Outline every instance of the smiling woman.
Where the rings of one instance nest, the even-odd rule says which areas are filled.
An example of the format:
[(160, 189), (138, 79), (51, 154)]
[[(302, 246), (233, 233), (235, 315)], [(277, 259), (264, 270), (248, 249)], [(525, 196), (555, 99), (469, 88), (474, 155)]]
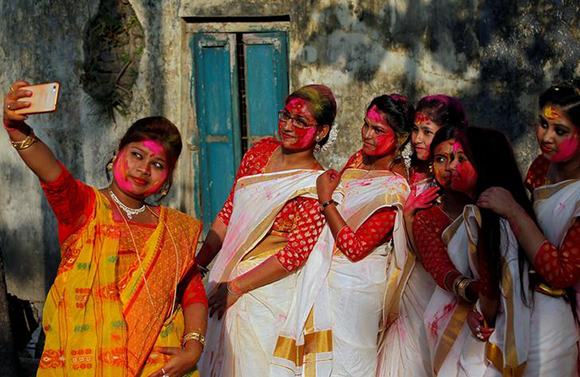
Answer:
[(270, 361), (275, 354), (286, 363), (292, 362), (295, 347), (279, 347), (277, 335), (288, 313), (294, 292), (300, 290), (297, 273), (307, 262), (325, 222), (315, 197), (316, 179), (323, 171), (314, 154), (314, 147), (325, 143), (336, 114), (336, 102), (330, 89), (322, 85), (313, 84), (299, 89), (289, 95), (279, 115), (278, 127), (279, 141), (272, 138), (265, 138), (254, 144), (243, 157), (231, 193), (213, 224), (199, 254), (200, 265), (207, 266), (216, 257), (210, 273), (208, 286), (210, 310), (208, 334), (208, 348), (202, 359), (200, 370), (203, 376), (214, 377), (243, 376), (269, 376)]
[(38, 372), (38, 376), (64, 376), (73, 374), (83, 376), (180, 376), (191, 373), (203, 350), (207, 311), (207, 302), (202, 282), (194, 260), (197, 241), (201, 228), (200, 222), (180, 212), (161, 206), (153, 206), (144, 201), (151, 196), (170, 189), (173, 172), (183, 145), (178, 130), (169, 120), (162, 117), (143, 118), (133, 124), (120, 141), (116, 155), (106, 168), (114, 174), (109, 187), (99, 190), (74, 179), (70, 173), (55, 157), (50, 149), (36, 137), (22, 115), (18, 115), (15, 110), (29, 106), (29, 102), (21, 100), (30, 96), (30, 91), (19, 89), (28, 84), (21, 81), (15, 83), (4, 99), (3, 121), (13, 145), (26, 165), (39, 177), (46, 196), (57, 218), (62, 257), (57, 276), (49, 292), (44, 309), (43, 324), (46, 340)]

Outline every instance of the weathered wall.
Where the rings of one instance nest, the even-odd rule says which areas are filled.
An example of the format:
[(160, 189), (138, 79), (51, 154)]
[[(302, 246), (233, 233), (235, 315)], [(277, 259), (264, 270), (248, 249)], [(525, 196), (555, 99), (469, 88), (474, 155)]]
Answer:
[[(84, 40), (87, 25), (98, 9), (100, 2), (9, 0), (0, 0), (0, 9), (3, 16), (0, 20), (0, 89), (3, 94), (15, 79), (25, 79), (31, 82), (59, 81), (62, 85), (58, 111), (54, 114), (29, 116), (29, 122), (39, 137), (51, 147), (57, 156), (71, 171), (75, 177), (100, 188), (107, 183), (104, 173), (105, 164), (116, 147), (116, 142), (132, 122), (142, 117), (152, 115), (164, 115), (180, 127), (185, 141), (190, 133), (181, 118), (181, 23), (178, 15), (179, 1), (124, 1), (131, 4), (145, 31), (145, 46), (128, 116), (116, 115), (116, 122), (101, 116), (98, 107), (84, 91), (81, 84)], [(14, 150), (10, 147), (7, 135), (0, 131), (0, 163), (3, 183), (0, 192), (0, 248), (4, 255), (8, 291), (23, 299), (42, 302), (54, 278), (60, 257), (58, 248), (56, 222), (46, 201), (40, 193), (40, 186), (36, 177), (25, 168)], [(191, 159), (186, 145), (176, 176), (176, 181), (168, 202), (173, 206), (186, 209), (182, 193), (190, 191)]]
[[(30, 117), (30, 123), (78, 178), (97, 186), (106, 184), (103, 168), (118, 139), (131, 122), (143, 116), (161, 114), (178, 124), (186, 142), (195, 134), (195, 119), (190, 97), (191, 60), (185, 24), (197, 17), (227, 18), (290, 15), (290, 73), (292, 89), (315, 81), (329, 85), (336, 94), (340, 106), (337, 121), (341, 131), (337, 143), (321, 159), (330, 167), (339, 168), (359, 146), (359, 131), (365, 107), (375, 95), (398, 92), (416, 101), (425, 94), (445, 93), (457, 96), (466, 106), (472, 125), (499, 127), (514, 141), (521, 165), (525, 169), (537, 151), (530, 128), (536, 116), (537, 95), (551, 83), (579, 73), (580, 32), (579, 23), (580, 6), (576, 1), (428, 0), (350, 1), (328, 0), (313, 1), (219, 0), (167, 0), (162, 2), (142, 0), (122, 0), (132, 5), (145, 33), (145, 46), (128, 116), (117, 116), (117, 122), (105, 121), (94, 114), (94, 105), (80, 84), (85, 29), (98, 9), (98, 2), (10, 0), (0, 0), (0, 9), (4, 17), (0, 20), (0, 88), (6, 90), (14, 79), (23, 78), (36, 82), (56, 80), (63, 84), (58, 113)], [(0, 133), (0, 162), (3, 184), (0, 193), (0, 248), (4, 253), (9, 291), (24, 299), (41, 301), (54, 276), (59, 257), (54, 217), (39, 192), (39, 183), (22, 165), (4, 133)], [(197, 156), (185, 147), (169, 204), (193, 212), (193, 183), (196, 178), (191, 168)]]

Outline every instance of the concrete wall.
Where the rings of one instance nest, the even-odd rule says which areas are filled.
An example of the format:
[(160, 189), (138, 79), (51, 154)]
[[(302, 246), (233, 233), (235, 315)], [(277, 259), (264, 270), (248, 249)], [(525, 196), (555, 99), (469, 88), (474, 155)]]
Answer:
[[(579, 75), (580, 31), (579, 25), (580, 5), (576, 2), (473, 0), (306, 1), (214, 0), (121, 0), (131, 4), (145, 32), (145, 46), (128, 116), (117, 115), (116, 123), (94, 116), (94, 105), (80, 84), (85, 29), (99, 8), (98, 2), (31, 0), (0, 0), (0, 9), (4, 16), (0, 21), (0, 88), (6, 90), (14, 79), (23, 78), (36, 82), (55, 80), (63, 83), (58, 113), (30, 117), (30, 124), (78, 178), (98, 187), (106, 184), (103, 168), (119, 137), (132, 122), (141, 117), (156, 114), (164, 115), (178, 124), (186, 141), (195, 140), (196, 131), (194, 107), (190, 98), (191, 53), (187, 44), (190, 38), (188, 24), (203, 21), (228, 21), (228, 17), (244, 17), (243, 21), (260, 21), (246, 17), (290, 16), (290, 73), (292, 90), (312, 82), (320, 82), (332, 87), (339, 102), (339, 140), (321, 159), (328, 167), (339, 168), (359, 146), (361, 121), (366, 106), (374, 96), (385, 93), (400, 92), (415, 101), (426, 94), (443, 93), (457, 96), (465, 105), (472, 125), (501, 128), (514, 142), (522, 168), (526, 168), (538, 151), (530, 128), (536, 117), (538, 94), (552, 82)], [(23, 299), (42, 301), (53, 278), (59, 257), (55, 222), (34, 176), (22, 165), (4, 133), (0, 133), (0, 163), (3, 182), (0, 192), (0, 248), (4, 254), (8, 290)], [(192, 168), (197, 158), (195, 144), (184, 149), (169, 204), (194, 214), (193, 184), (197, 179)]]

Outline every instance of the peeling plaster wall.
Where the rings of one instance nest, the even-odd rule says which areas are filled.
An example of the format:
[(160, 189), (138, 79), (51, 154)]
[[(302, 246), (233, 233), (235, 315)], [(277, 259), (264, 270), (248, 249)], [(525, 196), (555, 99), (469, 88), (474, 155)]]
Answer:
[(580, 74), (580, 46), (579, 3), (571, 0), (556, 1), (394, 0), (383, 1), (369, 0), (352, 1), (330, 0), (285, 2), (281, 1), (208, 1), (184, 0), (181, 12), (183, 16), (221, 17), (290, 15), (291, 27), (290, 62), (292, 90), (315, 81), (331, 86), (340, 104), (337, 120), (341, 132), (337, 142), (322, 159), (329, 167), (340, 168), (349, 156), (358, 149), (359, 132), (366, 105), (377, 95), (396, 92), (407, 95), (415, 104), (423, 95), (441, 93), (457, 96), (465, 106), (472, 125), (498, 128), (507, 133), (514, 144), (522, 170), (526, 169), (538, 152), (531, 128), (537, 116), (537, 98), (551, 83)]
[[(397, 92), (406, 95), (415, 102), (425, 94), (444, 93), (456, 96), (465, 104), (472, 125), (495, 127), (506, 132), (515, 144), (522, 169), (526, 169), (538, 151), (530, 128), (536, 117), (538, 94), (553, 82), (579, 75), (580, 6), (576, 1), (430, 0), (349, 1), (329, 0), (269, 0), (127, 0), (133, 7), (145, 31), (145, 47), (127, 118), (117, 115), (116, 123), (105, 121), (94, 115), (94, 105), (80, 84), (85, 29), (99, 7), (97, 1), (0, 0), (0, 9), (4, 17), (0, 20), (0, 89), (6, 90), (14, 79), (24, 78), (32, 82), (60, 81), (62, 85), (58, 113), (30, 117), (29, 123), (78, 179), (99, 187), (105, 186), (104, 166), (120, 136), (135, 119), (151, 115), (164, 115), (177, 124), (186, 143), (196, 136), (195, 117), (190, 97), (191, 60), (185, 23), (192, 17), (208, 17), (224, 20), (233, 17), (290, 16), (290, 76), (292, 90), (314, 81), (323, 83), (333, 88), (340, 105), (337, 120), (341, 131), (338, 141), (321, 159), (328, 167), (339, 168), (359, 146), (361, 121), (365, 107), (375, 95)], [(5, 133), (0, 132), (0, 161), (3, 183), (0, 192), (0, 248), (4, 255), (8, 291), (24, 299), (41, 302), (54, 277), (59, 260), (55, 219), (41, 194), (38, 181), (22, 164), (9, 144)], [(193, 183), (197, 178), (192, 169), (197, 153), (185, 145), (168, 204), (194, 214)]]

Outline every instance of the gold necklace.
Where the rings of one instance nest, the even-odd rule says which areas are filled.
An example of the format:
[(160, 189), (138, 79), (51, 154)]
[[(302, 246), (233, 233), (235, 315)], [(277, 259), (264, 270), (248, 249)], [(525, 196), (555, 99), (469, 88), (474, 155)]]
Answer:
[[(135, 241), (134, 236), (128, 223), (121, 211), (118, 204), (114, 202), (116, 207), (124, 222), (129, 232), (132, 242), (133, 243), (139, 264), (141, 274), (151, 306), (152, 306), (153, 312), (157, 311), (151, 294), (149, 285), (147, 281), (141, 259), (140, 254)], [(174, 291), (173, 300), (171, 308), (171, 313), (167, 320), (172, 320), (175, 310), (177, 294), (178, 277), (179, 269), (179, 259), (176, 245), (172, 234), (169, 228), (163, 220), (153, 212), (149, 206), (145, 205), (146, 208), (160, 221), (161, 221), (170, 236), (174, 249), (176, 261), (175, 278), (175, 284)], [(159, 317), (159, 312), (156, 316)]]

